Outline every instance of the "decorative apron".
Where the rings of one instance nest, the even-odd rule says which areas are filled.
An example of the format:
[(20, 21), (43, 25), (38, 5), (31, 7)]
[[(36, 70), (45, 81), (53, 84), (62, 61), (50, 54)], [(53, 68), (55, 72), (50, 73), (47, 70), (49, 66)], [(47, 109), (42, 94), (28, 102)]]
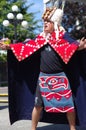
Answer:
[(44, 103), (44, 105), (46, 112), (56, 112), (56, 113), (60, 112), (64, 113), (65, 112), (73, 112), (74, 110), (74, 105), (73, 101), (72, 94), (69, 82), (67, 77), (64, 72), (53, 74), (48, 74), (41, 72), (40, 71), (39, 79), (39, 83), (41, 95)]

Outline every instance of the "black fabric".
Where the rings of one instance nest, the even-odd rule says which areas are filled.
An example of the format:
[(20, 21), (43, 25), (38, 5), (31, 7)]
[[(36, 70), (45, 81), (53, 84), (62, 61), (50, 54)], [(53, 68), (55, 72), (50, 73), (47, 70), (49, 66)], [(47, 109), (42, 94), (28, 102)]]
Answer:
[[(8, 51), (8, 79), (9, 85), (8, 83), (9, 101), (9, 109), (10, 121), (12, 125), (15, 121), (16, 121), (24, 119), (31, 119), (32, 110), (34, 105), (35, 92), (37, 81), (37, 80), (39, 73), (39, 69), (40, 63), (39, 65), (40, 60), (39, 57), (39, 52), (35, 53), (29, 58), (21, 62), (18, 62), (11, 51)], [(77, 124), (79, 118), (79, 125), (84, 126), (86, 127), (86, 51), (81, 51), (77, 53), (71, 58), (71, 60), (65, 68), (65, 71), (68, 77), (73, 91), (75, 102), (76, 109), (77, 113)], [(46, 113), (44, 110), (41, 116), (41, 121), (45, 122), (60, 123), (67, 123), (66, 114), (60, 114)]]
[[(38, 54), (34, 55), (31, 57), (29, 58), (31, 59), (26, 59), (25, 61), (19, 62), (17, 60), (14, 56), (12, 52), (10, 50), (8, 53), (8, 85), (9, 101), (9, 112), (11, 124), (18, 120), (25, 119), (31, 119), (31, 112), (33, 108), (34, 104), (34, 99), (36, 86), (36, 82), (38, 77), (39, 71), (39, 61)], [(33, 61), (35, 62), (32, 62)]]
[(49, 44), (45, 45), (41, 50), (41, 61), (40, 68), (42, 72), (47, 73), (58, 73), (63, 71), (63, 68), (64, 64), (62, 60), (59, 55), (54, 51), (56, 50), (53, 50), (52, 46), (51, 48)]

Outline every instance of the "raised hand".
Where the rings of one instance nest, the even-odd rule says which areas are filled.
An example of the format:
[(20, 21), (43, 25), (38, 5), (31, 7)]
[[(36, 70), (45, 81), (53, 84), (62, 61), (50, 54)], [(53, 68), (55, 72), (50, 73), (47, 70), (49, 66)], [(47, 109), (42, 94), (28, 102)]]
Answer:
[(9, 44), (5, 44), (3, 40), (0, 40), (0, 49), (5, 50), (6, 50), (10, 49), (10, 45)]
[(79, 47), (78, 50), (86, 49), (86, 39), (83, 37), (80, 41)]

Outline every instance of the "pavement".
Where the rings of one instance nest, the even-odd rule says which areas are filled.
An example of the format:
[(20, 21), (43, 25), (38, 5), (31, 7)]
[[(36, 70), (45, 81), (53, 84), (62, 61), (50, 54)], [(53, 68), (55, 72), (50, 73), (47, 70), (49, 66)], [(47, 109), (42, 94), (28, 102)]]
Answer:
[[(13, 125), (10, 125), (9, 116), (8, 107), (8, 103), (0, 103), (0, 130), (30, 130), (31, 128), (31, 120), (23, 120), (15, 122)], [(38, 124), (39, 127), (46, 126), (50, 125), (46, 123), (42, 123), (42, 122)], [(37, 129), (39, 130), (39, 128)]]
[[(6, 103), (0, 103), (0, 130), (30, 130), (31, 128), (31, 120), (21, 120), (16, 122), (12, 125), (10, 125), (9, 116), (8, 108), (8, 104)], [(40, 122), (38, 124), (37, 130), (57, 130), (57, 127), (57, 126), (52, 124)], [(62, 130), (63, 130), (63, 126), (60, 125), (58, 125), (58, 129), (59, 128), (58, 130)], [(64, 126), (64, 127), (68, 128), (68, 126)]]
[[(8, 107), (8, 103), (0, 103), (0, 130), (31, 130), (31, 120), (21, 120), (16, 122), (12, 125), (10, 125), (9, 116)], [(49, 123), (39, 122), (37, 128), (37, 130), (69, 130), (69, 126), (65, 124), (53, 124)], [(78, 127), (78, 125), (76, 130), (86, 130), (86, 128)]]
[[(8, 102), (0, 102), (0, 130), (31, 130), (31, 120), (21, 120), (16, 122), (12, 125), (10, 125), (9, 116), (8, 106)], [(37, 130), (69, 130), (69, 125), (63, 124), (54, 124), (42, 122), (39, 122), (37, 128)], [(85, 128), (79, 127), (77, 125), (77, 129), (75, 130), (86, 130), (86, 126)], [(5, 89), (6, 93), (7, 93), (6, 87)]]
[(0, 86), (0, 103), (8, 103), (8, 87), (7, 86), (3, 87)]
[[(0, 130), (31, 130), (31, 120), (23, 120), (15, 122), (13, 125), (10, 125), (9, 118), (8, 108), (8, 104), (4, 103), (1, 103), (0, 106)], [(69, 130), (69, 127), (66, 125), (58, 125), (46, 123), (40, 122), (38, 124), (37, 130), (64, 130), (62, 129), (67, 130)]]

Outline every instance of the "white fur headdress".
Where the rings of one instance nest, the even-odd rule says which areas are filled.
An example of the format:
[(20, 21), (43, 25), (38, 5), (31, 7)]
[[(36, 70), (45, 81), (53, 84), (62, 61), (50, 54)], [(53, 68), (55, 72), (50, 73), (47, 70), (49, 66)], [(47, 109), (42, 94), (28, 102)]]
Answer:
[[(59, 8), (59, 2), (61, 2), (61, 0), (43, 0), (44, 4), (44, 13), (42, 17), (44, 20), (48, 20), (47, 19), (52, 21), (53, 22), (58, 25), (60, 25), (62, 21), (63, 13), (65, 11), (63, 11), (65, 3), (65, 0), (62, 0), (62, 6), (63, 7)], [(49, 3), (51, 3), (51, 7), (47, 7), (48, 2)]]
[[(56, 36), (58, 39), (58, 26), (61, 26), (61, 24), (64, 12), (63, 9), (64, 11), (65, 1), (65, 0), (60, 1), (62, 0), (43, 0), (44, 4), (44, 12), (42, 18), (45, 20), (49, 20), (53, 22), (54, 24), (54, 28), (56, 32)], [(49, 5), (51, 2), (51, 7), (48, 7), (48, 3)], [(62, 2), (61, 5), (61, 7), (59, 7), (60, 2)]]

